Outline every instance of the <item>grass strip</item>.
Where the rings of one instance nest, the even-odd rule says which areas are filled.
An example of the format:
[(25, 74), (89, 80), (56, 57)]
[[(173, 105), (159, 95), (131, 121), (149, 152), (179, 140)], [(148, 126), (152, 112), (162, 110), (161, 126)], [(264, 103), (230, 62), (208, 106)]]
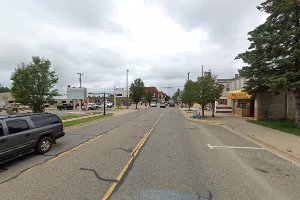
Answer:
[(249, 120), (248, 122), (256, 124), (267, 127), (278, 130), (288, 133), (293, 134), (299, 136), (300, 136), (300, 128), (297, 128), (295, 122), (291, 120)]
[(63, 120), (73, 119), (74, 118), (84, 117), (87, 115), (83, 115), (77, 114), (79, 115), (74, 114), (76, 115), (69, 115), (61, 116), (60, 119)]
[(61, 120), (66, 120), (70, 119), (83, 117), (96, 115), (97, 114), (102, 114), (102, 112), (89, 112), (85, 114), (75, 114), (65, 115), (60, 117)]
[(101, 120), (101, 119), (109, 117), (113, 115), (114, 114), (110, 113), (109, 114), (97, 116), (94, 116), (86, 118), (75, 120), (62, 123), (64, 124), (64, 127), (68, 127), (84, 123), (92, 122), (94, 121)]

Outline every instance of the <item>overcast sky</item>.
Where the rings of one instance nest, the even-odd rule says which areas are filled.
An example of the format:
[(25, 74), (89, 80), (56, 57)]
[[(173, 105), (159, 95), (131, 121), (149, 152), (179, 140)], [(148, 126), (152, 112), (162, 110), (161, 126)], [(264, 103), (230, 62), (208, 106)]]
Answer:
[(79, 86), (78, 72), (83, 73), (83, 86), (94, 92), (100, 92), (105, 88), (110, 90), (113, 86), (126, 87), (126, 70), (129, 69), (129, 82), (141, 77), (146, 86), (156, 86), (160, 89), (171, 93), (175, 89), (167, 89), (163, 87), (174, 87), (183, 86), (187, 78), (188, 71), (192, 80), (201, 74), (201, 64), (205, 70), (210, 70), (220, 78), (232, 78), (243, 63), (234, 59), (237, 54), (248, 49), (247, 33), (265, 21), (266, 15), (255, 9), (263, 0), (25, 0), (0, 0), (0, 84), (7, 86), (11, 85), (10, 77), (15, 68), (22, 62), (29, 63), (32, 56), (39, 56), (51, 60), (53, 69), (57, 72), (59, 79), (57, 86), (61, 93), (65, 93), (67, 85)]

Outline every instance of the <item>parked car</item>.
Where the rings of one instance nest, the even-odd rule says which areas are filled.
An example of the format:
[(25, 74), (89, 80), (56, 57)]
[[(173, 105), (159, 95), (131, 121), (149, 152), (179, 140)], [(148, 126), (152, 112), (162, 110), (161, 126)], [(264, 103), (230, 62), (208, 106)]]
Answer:
[(0, 113), (1, 111), (6, 109), (6, 106), (4, 105), (0, 105)]
[[(105, 105), (106, 108), (112, 108), (113, 106), (113, 104), (109, 102), (106, 102)], [(104, 107), (104, 103), (103, 102), (100, 106), (100, 108), (103, 108)]]
[[(88, 103), (88, 110), (96, 110), (98, 108), (97, 104), (93, 103)], [(86, 109), (85, 106), (86, 105), (82, 106), (82, 110), (85, 110)]]
[(151, 102), (150, 105), (150, 107), (157, 107), (157, 103), (155, 102)]
[(164, 102), (161, 102), (160, 104), (160, 108), (166, 108), (167, 106), (168, 105)]
[(60, 110), (73, 110), (73, 104), (69, 104), (63, 103), (65, 104), (61, 104), (57, 105), (57, 109)]
[(62, 137), (66, 134), (63, 131), (63, 123), (57, 115), (48, 113), (29, 113), (25, 114), (21, 114), (8, 116), (0, 116), (0, 164), (34, 151), (34, 150), (41, 154), (48, 152), (56, 142), (57, 139)]

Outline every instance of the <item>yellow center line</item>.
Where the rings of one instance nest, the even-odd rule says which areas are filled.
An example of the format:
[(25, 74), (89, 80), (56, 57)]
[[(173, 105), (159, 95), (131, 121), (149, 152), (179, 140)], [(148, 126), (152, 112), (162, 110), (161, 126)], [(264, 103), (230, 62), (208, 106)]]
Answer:
[(132, 153), (131, 157), (116, 179), (116, 182), (113, 183), (107, 191), (102, 199), (103, 200), (108, 200), (111, 196), (117, 187), (127, 171), (128, 171), (129, 168), (133, 163), (136, 157), (147, 140), (159, 121), (162, 117), (166, 110), (160, 115), (160, 116), (153, 126), (152, 127), (149, 132), (147, 132), (134, 149)]

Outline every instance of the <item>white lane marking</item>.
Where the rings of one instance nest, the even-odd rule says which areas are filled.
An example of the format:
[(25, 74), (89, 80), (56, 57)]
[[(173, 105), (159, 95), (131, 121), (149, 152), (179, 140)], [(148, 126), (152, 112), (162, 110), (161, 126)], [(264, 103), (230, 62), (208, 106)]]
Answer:
[(260, 150), (264, 150), (264, 148), (258, 147), (247, 147), (233, 146), (215, 146), (208, 144), (207, 145), (210, 149), (221, 148), (236, 149), (249, 149)]

